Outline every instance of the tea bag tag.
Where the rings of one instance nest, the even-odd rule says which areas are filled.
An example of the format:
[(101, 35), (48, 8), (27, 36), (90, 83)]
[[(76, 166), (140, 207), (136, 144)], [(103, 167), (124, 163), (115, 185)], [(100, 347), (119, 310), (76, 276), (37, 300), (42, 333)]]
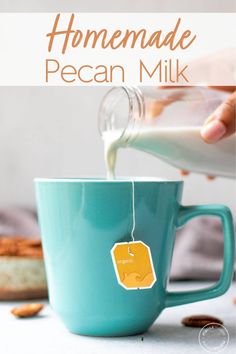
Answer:
[(156, 281), (156, 276), (154, 268), (151, 254), (150, 249), (145, 243), (141, 241), (137, 241), (134, 239), (135, 223), (135, 190), (134, 181), (131, 181), (132, 187), (131, 199), (132, 201), (132, 226), (131, 235), (132, 241), (126, 242), (115, 243), (111, 250), (111, 254), (114, 267), (118, 283), (123, 287), (128, 290), (147, 289), (152, 287)]
[(141, 241), (134, 241), (128, 242), (115, 243), (111, 250), (111, 254), (114, 267), (118, 283), (123, 287), (128, 290), (147, 289), (152, 287), (156, 281), (156, 276), (154, 268), (151, 254), (150, 249), (146, 244)]

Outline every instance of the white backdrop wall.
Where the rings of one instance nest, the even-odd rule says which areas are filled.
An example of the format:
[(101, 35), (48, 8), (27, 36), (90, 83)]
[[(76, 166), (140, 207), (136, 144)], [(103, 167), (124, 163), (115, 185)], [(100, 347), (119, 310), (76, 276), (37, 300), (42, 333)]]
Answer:
[[(105, 174), (102, 142), (97, 131), (97, 112), (100, 101), (107, 89), (103, 88), (63, 88), (1, 87), (0, 92), (0, 207), (13, 205), (34, 206), (35, 202), (32, 178), (36, 176), (100, 176)], [(0, 12), (61, 11), (121, 11), (204, 12), (231, 12), (236, 11), (236, 0), (197, 0), (167, 0), (163, 1), (153, 0), (138, 1), (130, 0), (109, 1), (105, 0), (96, 1), (92, 0), (81, 1), (71, 0), (40, 0), (20, 0), (16, 1), (0, 0)], [(234, 181), (219, 178), (211, 183), (202, 176), (193, 175), (186, 178), (186, 182), (183, 200), (185, 204), (200, 203), (222, 203), (230, 206), (236, 214), (236, 190)], [(178, 171), (155, 158), (146, 154), (132, 150), (124, 150), (119, 153), (117, 173), (122, 175), (151, 176), (174, 178), (179, 178)]]
[(188, 12), (232, 12), (236, 11), (236, 5), (235, 0), (112, 0), (43, 0), (40, 1), (36, 0), (0, 0), (0, 11), (11, 12), (64, 12), (69, 11), (98, 12), (143, 12)]

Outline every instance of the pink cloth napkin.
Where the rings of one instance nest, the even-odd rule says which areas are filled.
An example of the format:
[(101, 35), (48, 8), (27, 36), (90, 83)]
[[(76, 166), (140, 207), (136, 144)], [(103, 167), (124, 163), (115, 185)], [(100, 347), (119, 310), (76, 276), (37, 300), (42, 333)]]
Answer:
[(0, 209), (0, 235), (5, 236), (22, 236), (32, 238), (39, 238), (40, 234), (39, 228), (37, 222), (36, 215), (33, 211), (22, 209)]
[(224, 245), (222, 226), (219, 219), (211, 217), (203, 217), (194, 219), (185, 225), (186, 226), (177, 232), (173, 258), (171, 272), (171, 278), (174, 279), (214, 280), (219, 279), (223, 263), (223, 243)]

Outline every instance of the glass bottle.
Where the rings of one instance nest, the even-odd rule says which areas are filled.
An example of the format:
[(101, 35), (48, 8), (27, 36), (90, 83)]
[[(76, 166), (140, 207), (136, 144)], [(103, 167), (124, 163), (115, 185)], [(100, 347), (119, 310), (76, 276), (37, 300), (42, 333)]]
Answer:
[(215, 176), (222, 176), (232, 178), (236, 176), (235, 162), (236, 140), (235, 134), (214, 144), (208, 144), (201, 139), (200, 130), (207, 117), (221, 104), (228, 94), (222, 91), (210, 89), (203, 87), (162, 88), (150, 87), (114, 87), (106, 94), (101, 104), (99, 112), (99, 130), (105, 144), (105, 156), (108, 170), (113, 170), (115, 166), (116, 152), (119, 148), (133, 148), (144, 151), (153, 155), (180, 169)]

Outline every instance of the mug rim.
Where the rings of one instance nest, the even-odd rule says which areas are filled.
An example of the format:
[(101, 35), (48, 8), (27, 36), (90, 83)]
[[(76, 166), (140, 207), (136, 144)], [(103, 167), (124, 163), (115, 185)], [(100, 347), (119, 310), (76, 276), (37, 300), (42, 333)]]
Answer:
[(113, 183), (111, 184), (124, 183), (132, 183), (130, 182), (139, 183), (172, 183), (183, 184), (184, 180), (179, 180), (163, 179), (155, 177), (120, 177), (116, 179), (108, 179), (105, 177), (57, 177), (59, 178), (53, 177), (37, 177), (33, 179), (35, 183), (104, 183), (108, 184)]

